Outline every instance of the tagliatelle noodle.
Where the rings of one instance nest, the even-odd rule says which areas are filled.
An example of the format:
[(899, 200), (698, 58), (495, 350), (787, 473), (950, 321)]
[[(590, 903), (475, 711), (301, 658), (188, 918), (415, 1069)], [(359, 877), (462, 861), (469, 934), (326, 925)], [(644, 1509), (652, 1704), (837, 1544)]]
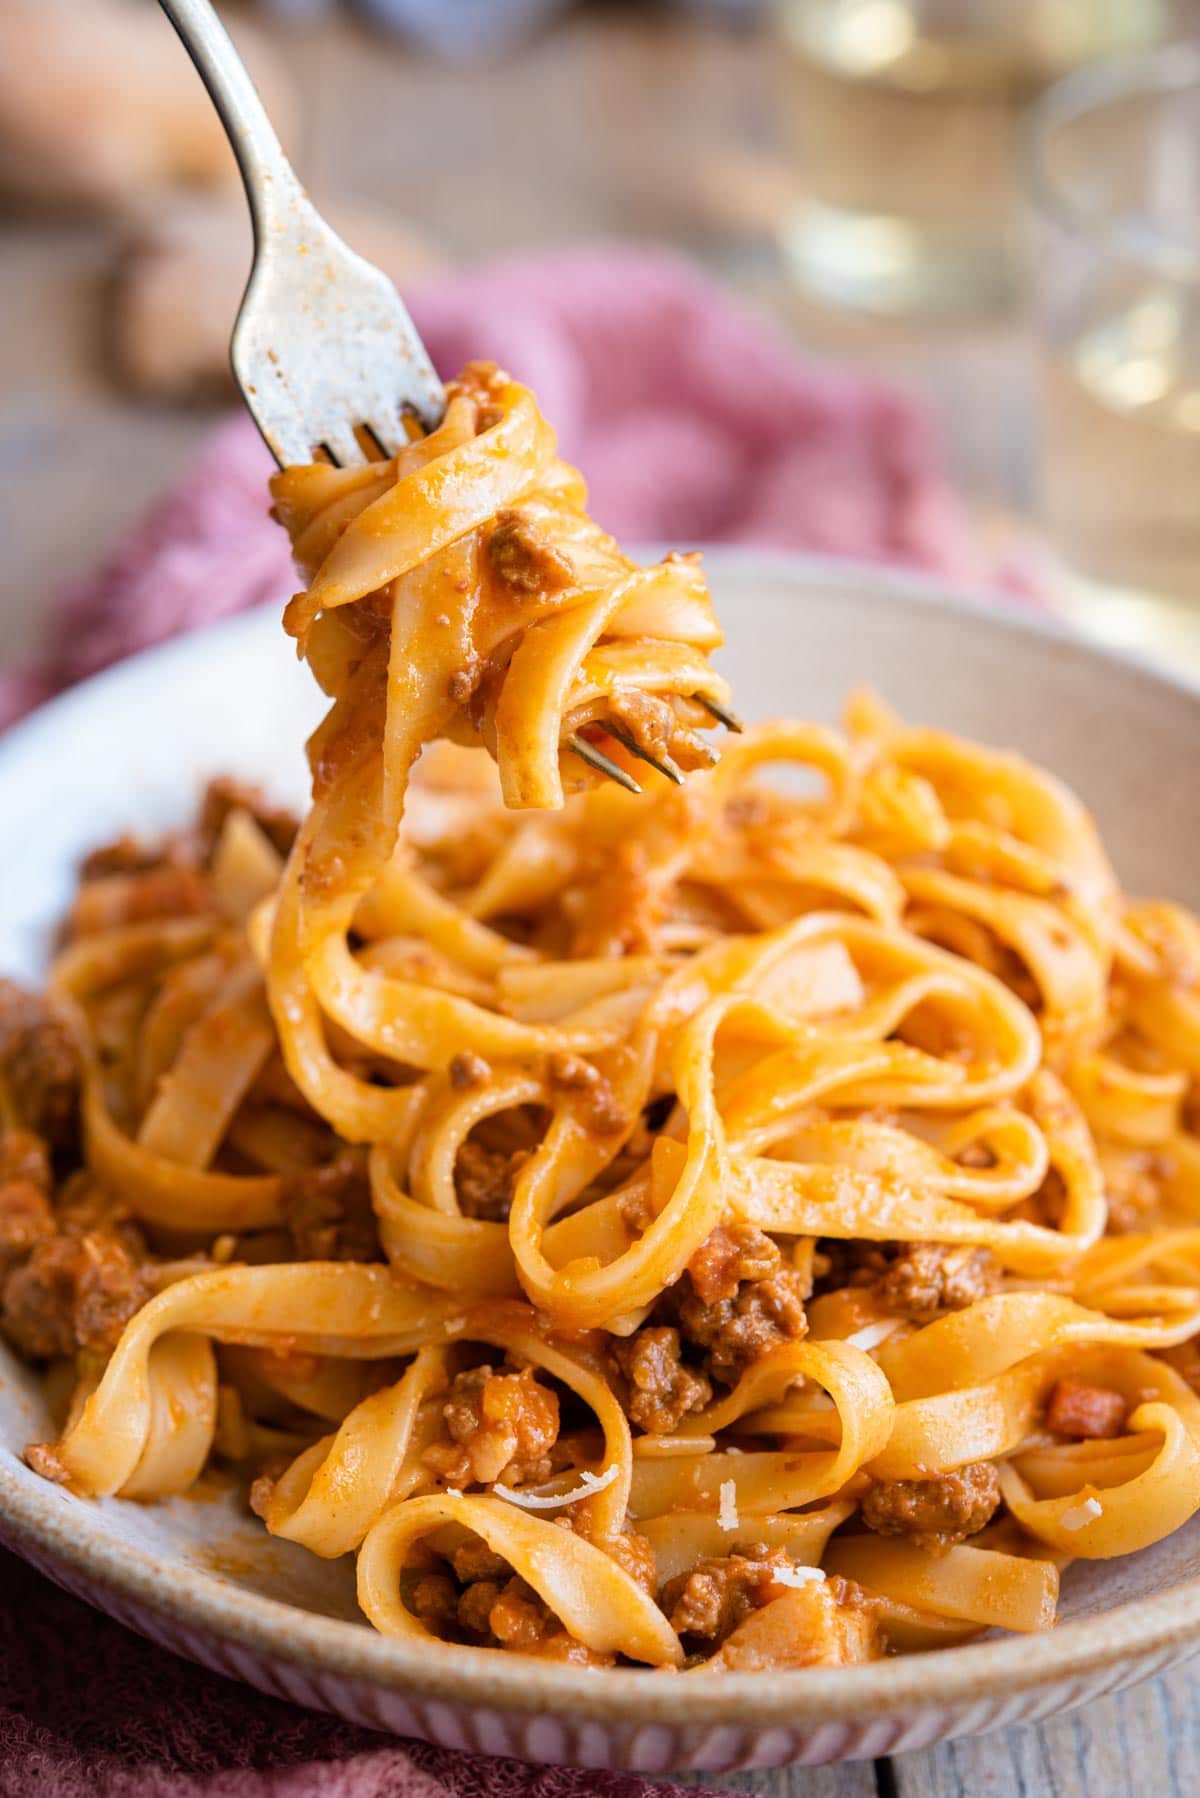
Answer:
[[(729, 738), (716, 762), (696, 734), (731, 697), (708, 661), (721, 636), (696, 558), (638, 567), (586, 516), (584, 490), (524, 387), (481, 365), (451, 386), (444, 424), (385, 462), (286, 469), (272, 488), (305, 582), (285, 620), (332, 705), (309, 743), (313, 803), (284, 862), (265, 818), (237, 802), (149, 916), (137, 866), (85, 880), (52, 981), (84, 1044), (82, 1164), (62, 1190), (106, 1193), (147, 1234), (146, 1293), (109, 1355), (80, 1352), (72, 1413), (43, 1466), (81, 1493), (150, 1499), (188, 1490), (214, 1455), (248, 1473), (267, 1530), (325, 1557), (357, 1554), (360, 1605), (377, 1629), (452, 1653), (454, 1641), (661, 1667), (741, 1664), (705, 1608), (746, 1581), (766, 1614), (745, 1651), (787, 1664), (949, 1644), (986, 1628), (1046, 1629), (1068, 1561), (1131, 1552), (1168, 1534), (1200, 1508), (1200, 1104), (1200, 925), (1179, 907), (1124, 898), (1085, 810), (1057, 780), (1017, 757), (899, 722), (869, 695), (851, 699), (843, 729), (782, 719)], [(581, 742), (646, 790), (622, 792), (574, 752)], [(955, 1504), (981, 1486), (993, 1494), (957, 1535)], [(1083, 1436), (1052, 1427), (1082, 1391)], [(930, 1505), (947, 1528), (921, 1529), (908, 1505)]]
[[(437, 1327), (446, 1310), (446, 1300), (395, 1278), (381, 1267), (296, 1262), (285, 1266), (219, 1268), (171, 1284), (143, 1307), (126, 1329), (96, 1388), (58, 1447), (60, 1459), (80, 1488), (96, 1496), (122, 1491), (139, 1470), (161, 1404), (158, 1388), (162, 1371), (155, 1358), (158, 1347), (179, 1334), (270, 1347), (276, 1340), (314, 1353), (374, 1358), (413, 1352)], [(185, 1368), (188, 1386), (208, 1387), (209, 1363), (202, 1357)], [(175, 1369), (171, 1376), (176, 1406), (186, 1412), (193, 1400), (188, 1392), (179, 1390)]]
[(358, 1559), (358, 1600), (372, 1623), (386, 1635), (430, 1639), (399, 1598), (399, 1576), (407, 1549), (440, 1525), (459, 1523), (479, 1536), (545, 1601), (575, 1639), (598, 1653), (618, 1653), (655, 1666), (679, 1665), (684, 1655), (678, 1639), (654, 1601), (613, 1558), (582, 1538), (496, 1498), (439, 1495), (414, 1498), (392, 1508), (367, 1535)]

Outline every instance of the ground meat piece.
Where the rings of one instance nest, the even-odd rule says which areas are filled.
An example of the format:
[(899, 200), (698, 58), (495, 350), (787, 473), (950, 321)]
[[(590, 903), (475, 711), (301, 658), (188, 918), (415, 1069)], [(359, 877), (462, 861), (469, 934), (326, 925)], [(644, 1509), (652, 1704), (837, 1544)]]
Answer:
[[(76, 1349), (75, 1316), (79, 1276), (83, 1262), (81, 1239), (91, 1231), (102, 1231), (108, 1221), (122, 1227), (110, 1201), (79, 1180), (65, 1184), (57, 1210), (47, 1206), (49, 1229), (36, 1229), (24, 1255), (13, 1253), (0, 1288), (0, 1327), (23, 1355), (34, 1360), (72, 1354)], [(132, 1232), (127, 1248), (136, 1250), (138, 1233)], [(25, 1209), (18, 1200), (18, 1218)]]
[(630, 1420), (649, 1433), (670, 1434), (685, 1415), (702, 1409), (712, 1397), (711, 1381), (682, 1363), (679, 1330), (668, 1326), (653, 1326), (641, 1329), (626, 1339), (614, 1339), (610, 1352), (613, 1361), (629, 1387), (627, 1409)]
[(13, 1112), (21, 1124), (44, 1139), (53, 1154), (72, 1147), (77, 1133), (80, 1074), (80, 1055), (71, 1029), (46, 998), (28, 991), (9, 979), (0, 979), (0, 1082)]
[(269, 1514), (277, 1482), (276, 1478), (266, 1472), (262, 1472), (254, 1478), (250, 1485), (248, 1495), (248, 1504), (251, 1511), (265, 1521)]
[[(477, 1636), (486, 1637), (492, 1634), (490, 1619), (492, 1609), (504, 1589), (502, 1572), (498, 1579), (482, 1579), (469, 1585), (459, 1597), (457, 1604), (456, 1621), (463, 1629)], [(511, 1575), (511, 1570), (505, 1563), (505, 1570)]]
[[(92, 888), (99, 889), (87, 902), (100, 904), (100, 892), (109, 881), (113, 895), (123, 890), (116, 877), (156, 876), (162, 880), (160, 895), (165, 895), (166, 910), (153, 910), (154, 885), (128, 880), (126, 889), (138, 895), (131, 908), (146, 916), (180, 915), (187, 907), (171, 901), (170, 895), (201, 891), (195, 884), (211, 862), (229, 815), (236, 810), (247, 812), (280, 855), (288, 856), (298, 830), (298, 819), (290, 810), (272, 805), (259, 787), (227, 777), (217, 777), (208, 783), (194, 825), (149, 841), (126, 833), (90, 852), (79, 866), (84, 896)], [(179, 875), (190, 876), (192, 881), (175, 882)], [(136, 921), (131, 914), (122, 921)]]
[(138, 1223), (125, 1207), (85, 1173), (80, 1170), (61, 1183), (55, 1198), (56, 1217), (64, 1234), (77, 1238), (92, 1232), (111, 1233), (133, 1259), (140, 1262), (147, 1258), (146, 1242)]
[(31, 1184), (43, 1193), (48, 1194), (52, 1191), (52, 1174), (49, 1152), (43, 1139), (32, 1131), (14, 1128), (0, 1133), (0, 1187), (12, 1182)]
[(548, 1057), (547, 1077), (550, 1087), (580, 1095), (586, 1123), (601, 1135), (614, 1134), (624, 1129), (630, 1120), (619, 1107), (609, 1082), (592, 1063), (583, 1057), (565, 1052), (555, 1052)]
[(622, 1530), (615, 1534), (599, 1529), (594, 1500), (587, 1498), (570, 1505), (554, 1519), (556, 1525), (568, 1530), (601, 1549), (612, 1559), (650, 1596), (656, 1595), (658, 1585), (657, 1562), (653, 1548), (647, 1538), (633, 1530), (627, 1516)]
[(481, 1578), (472, 1583), (458, 1596), (456, 1620), (459, 1627), (474, 1636), (493, 1639), (501, 1645), (522, 1652), (531, 1652), (552, 1631), (560, 1627), (547, 1606), (527, 1583), (514, 1574), (510, 1565), (498, 1557), (499, 1569), (494, 1576)]
[(69, 1470), (63, 1461), (56, 1445), (49, 1443), (32, 1443), (27, 1445), (24, 1453), (26, 1461), (30, 1468), (41, 1477), (57, 1484), (67, 1484), (71, 1477)]
[(110, 1228), (58, 1233), (38, 1240), (26, 1259), (9, 1272), (0, 1288), (0, 1327), (22, 1354), (33, 1360), (68, 1355), (83, 1347), (107, 1355), (115, 1346), (123, 1328), (153, 1289), (152, 1277), (125, 1234)]
[(790, 1567), (790, 1559), (783, 1550), (771, 1550), (762, 1544), (754, 1544), (742, 1552), (701, 1562), (697, 1567), (669, 1581), (658, 1598), (673, 1627), (681, 1636), (698, 1637), (717, 1647), (744, 1619), (749, 1613), (789, 1589), (776, 1578), (780, 1569)]
[[(520, 1652), (530, 1652), (559, 1627), (556, 1620), (546, 1604), (527, 1583), (514, 1575), (503, 1589), (496, 1592), (488, 1614), (488, 1624), (492, 1634), (505, 1646)], [(481, 1582), (480, 1586), (471, 1588), (472, 1594), (486, 1588), (488, 1583)]]
[(327, 1164), (286, 1177), (284, 1202), (286, 1223), (293, 1242), (295, 1259), (369, 1261), (380, 1260), (381, 1254), (365, 1161), (361, 1153), (345, 1147)]
[(504, 1151), (491, 1149), (469, 1137), (461, 1146), (456, 1159), (455, 1180), (460, 1207), (466, 1217), (504, 1222), (509, 1214), (516, 1177), (529, 1157), (528, 1150)]
[(954, 1157), (958, 1166), (970, 1170), (984, 1170), (994, 1168), (997, 1164), (997, 1158), (993, 1150), (984, 1141), (978, 1141), (969, 1144)]
[(191, 866), (164, 864), (139, 873), (110, 875), (89, 880), (82, 885), (64, 923), (64, 938), (69, 941), (111, 929), (163, 919), (206, 916), (215, 910), (215, 898), (206, 876)]
[(680, 1331), (685, 1340), (703, 1350), (705, 1371), (722, 1384), (733, 1385), (748, 1366), (781, 1343), (801, 1339), (808, 1330), (804, 1304), (806, 1281), (799, 1271), (782, 1265), (763, 1279), (741, 1281), (734, 1296), (706, 1304), (696, 1290), (689, 1274), (667, 1296), (667, 1302), (676, 1305)]
[(120, 1238), (109, 1231), (87, 1232), (79, 1241), (79, 1258), (75, 1275), (74, 1333), (77, 1346), (107, 1355), (114, 1349), (126, 1324), (155, 1289), (153, 1271), (138, 1263)]
[(1063, 1380), (1055, 1385), (1046, 1408), (1045, 1421), (1048, 1429), (1058, 1434), (1079, 1439), (1117, 1437), (1123, 1433), (1127, 1408), (1124, 1397), (1116, 1390)]
[(608, 698), (608, 715), (618, 741), (628, 738), (647, 756), (655, 761), (672, 760), (685, 769), (711, 765), (715, 758), (712, 750), (697, 733), (681, 720), (671, 701), (633, 687), (613, 692)]
[(163, 858), (160, 846), (147, 844), (127, 832), (108, 844), (99, 846), (88, 854), (79, 866), (80, 879), (85, 882), (111, 875), (143, 872), (159, 864)]
[(675, 713), (668, 702), (635, 688), (615, 692), (609, 700), (609, 715), (646, 753), (657, 758), (670, 754), (676, 723)]
[(847, 1287), (859, 1288), (873, 1285), (887, 1272), (893, 1257), (885, 1245), (870, 1242), (823, 1238), (818, 1240), (814, 1256), (814, 1291), (818, 1296)]
[(482, 670), (477, 660), (454, 672), (450, 677), (447, 690), (449, 698), (457, 705), (466, 707), (473, 697), (480, 683), (482, 676)]
[(495, 1553), (482, 1538), (472, 1535), (452, 1552), (451, 1561), (456, 1578), (465, 1585), (478, 1580), (500, 1580), (512, 1571), (510, 1566), (502, 1557)]
[(0, 1292), (0, 1325), (5, 1335), (25, 1358), (42, 1359), (73, 1354), (76, 1345), (74, 1331), (75, 1284), (79, 1261), (78, 1243), (56, 1234), (36, 1244), (31, 1254), (6, 1277)]
[(246, 810), (281, 855), (286, 858), (292, 848), (299, 826), (298, 818), (289, 809), (272, 806), (259, 787), (226, 777), (218, 777), (209, 782), (201, 807), (199, 827), (209, 853), (215, 847), (227, 818), (234, 809)]
[(863, 1523), (879, 1534), (906, 1536), (922, 1548), (939, 1553), (981, 1530), (990, 1520), (1000, 1502), (999, 1480), (994, 1464), (981, 1461), (931, 1479), (884, 1481), (871, 1485), (861, 1501)]
[(424, 1576), (415, 1583), (408, 1598), (408, 1608), (431, 1633), (444, 1639), (451, 1638), (458, 1619), (459, 1595), (454, 1582), (447, 1575), (430, 1573)]
[(517, 509), (507, 508), (498, 512), (486, 541), (487, 555), (497, 576), (511, 592), (524, 596), (556, 592), (575, 581), (575, 571), (572, 564), (526, 514)]
[(782, 1252), (769, 1236), (751, 1224), (718, 1225), (699, 1247), (688, 1264), (687, 1271), (697, 1296), (703, 1304), (709, 1305), (734, 1297), (741, 1282), (765, 1280), (782, 1266)]
[[(486, 1645), (588, 1666), (612, 1665), (613, 1655), (598, 1655), (572, 1637), (542, 1598), (478, 1537), (469, 1536), (449, 1555), (455, 1579), (440, 1571), (421, 1576), (407, 1598), (408, 1608), (435, 1634), (444, 1639), (465, 1639)], [(654, 1592), (654, 1556), (646, 1539), (630, 1533), (616, 1540), (628, 1550), (616, 1557), (647, 1591)], [(585, 1517), (573, 1515), (586, 1509), (578, 1505), (555, 1521), (592, 1541)], [(611, 1552), (614, 1544), (606, 1539), (604, 1546)]]
[(443, 1416), (450, 1444), (435, 1444), (425, 1451), (425, 1462), (451, 1486), (502, 1481), (511, 1486), (547, 1479), (553, 1469), (548, 1455), (558, 1437), (559, 1413), (557, 1395), (539, 1381), (531, 1368), (496, 1372), (487, 1364), (457, 1374), (443, 1403)]
[(617, 1207), (620, 1217), (633, 1237), (639, 1237), (647, 1230), (657, 1214), (652, 1186), (648, 1180), (645, 1184), (636, 1186), (618, 1198)]
[(457, 1090), (467, 1090), (479, 1088), (487, 1082), (492, 1072), (487, 1060), (469, 1051), (456, 1054), (451, 1060), (448, 1070), (450, 1085)]
[(0, 1187), (0, 1281), (27, 1257), (38, 1244), (48, 1240), (57, 1233), (57, 1225), (48, 1199), (42, 1187), (29, 1180), (17, 1178), (5, 1181)]
[(44, 1141), (32, 1132), (16, 1128), (0, 1133), (0, 1278), (4, 1277), (29, 1254), (36, 1245), (54, 1235), (58, 1228), (50, 1203), (52, 1179), (49, 1157)]
[[(255, 1476), (250, 1486), (249, 1501), (251, 1510), (265, 1519), (268, 1513), (270, 1500), (279, 1482), (296, 1458), (285, 1450), (260, 1450), (254, 1455)], [(238, 1446), (235, 1453), (222, 1448), (218, 1452), (233, 1460), (247, 1460), (251, 1451), (248, 1444)], [(234, 1397), (234, 1408), (244, 1424), (245, 1416), (241, 1402), (230, 1387), (219, 1393), (218, 1404), (220, 1410), (225, 1391)]]
[[(0, 1197), (0, 1329), (26, 1357), (40, 1359), (73, 1354), (78, 1348), (109, 1354), (124, 1325), (154, 1288), (145, 1239), (134, 1220), (85, 1174), (78, 1173), (65, 1180), (52, 1207), (38, 1185), (15, 1182), (7, 1188), (8, 1214)], [(25, 1164), (48, 1184), (44, 1156), (37, 1158), (27, 1144), (20, 1152)]]
[(887, 1310), (924, 1322), (941, 1309), (959, 1309), (996, 1288), (1003, 1270), (988, 1250), (931, 1243), (896, 1243), (819, 1239), (814, 1260), (815, 1289), (819, 1294), (845, 1287), (872, 1287)]
[(468, 1587), (458, 1602), (459, 1627), (493, 1645), (516, 1652), (588, 1666), (612, 1665), (613, 1656), (597, 1654), (571, 1636), (547, 1605), (525, 1581), (514, 1575), (505, 1582), (485, 1580)]
[[(622, 1533), (605, 1537), (596, 1543), (645, 1591), (653, 1597), (657, 1587), (657, 1562), (653, 1548), (648, 1539), (634, 1530), (626, 1528)], [(591, 1540), (597, 1540), (585, 1530), (581, 1532)]]
[[(487, 402), (497, 400), (510, 380), (510, 376), (495, 363), (477, 359), (467, 363), (457, 378), (448, 384), (448, 398), (461, 396), (474, 400), (481, 411)], [(482, 430), (488, 428), (478, 419), (475, 429)]]
[(985, 1249), (921, 1242), (906, 1245), (875, 1284), (883, 1308), (921, 1323), (941, 1310), (961, 1310), (998, 1287), (1002, 1270), (994, 1255)]

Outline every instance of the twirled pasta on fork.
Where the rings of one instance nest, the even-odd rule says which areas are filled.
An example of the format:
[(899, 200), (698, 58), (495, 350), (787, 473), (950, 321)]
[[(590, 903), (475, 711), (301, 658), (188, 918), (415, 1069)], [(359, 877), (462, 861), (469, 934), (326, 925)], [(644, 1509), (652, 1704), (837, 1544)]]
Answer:
[[(568, 1659), (702, 1670), (838, 1664), (1053, 1623), (1062, 1568), (1143, 1548), (1200, 1508), (1200, 924), (1181, 909), (1122, 897), (1089, 817), (1061, 784), (1015, 757), (901, 723), (870, 697), (852, 699), (842, 728), (768, 722), (709, 752), (699, 728), (733, 715), (709, 656), (721, 638), (695, 558), (637, 567), (596, 526), (529, 393), (491, 368), (473, 366), (452, 389), (444, 424), (384, 463), (285, 470), (273, 493), (306, 583), (285, 620), (333, 704), (310, 744), (313, 805), (300, 827), (233, 783), (213, 783), (197, 825), (152, 848), (121, 839), (86, 864), (45, 1002), (9, 986), (0, 996), (0, 1328), (47, 1371), (64, 1423), (30, 1464), (82, 1494), (151, 1499), (186, 1492), (212, 1463), (241, 1478), (268, 1531), (326, 1557), (355, 1554), (361, 1609), (384, 1633)], [(805, 774), (804, 794), (769, 777), (774, 765)]]

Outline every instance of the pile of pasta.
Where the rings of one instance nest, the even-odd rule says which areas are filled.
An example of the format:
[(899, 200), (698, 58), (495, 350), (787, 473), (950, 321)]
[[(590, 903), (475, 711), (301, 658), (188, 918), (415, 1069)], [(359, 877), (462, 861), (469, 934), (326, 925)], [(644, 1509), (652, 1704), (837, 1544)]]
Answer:
[[(662, 1668), (805, 1666), (952, 1643), (989, 1628), (1048, 1628), (1066, 1563), (1129, 1553), (1167, 1536), (1199, 1508), (1200, 1154), (1193, 1107), (1200, 1066), (1200, 925), (1179, 908), (1124, 899), (1088, 815), (1063, 785), (1018, 758), (898, 721), (870, 696), (851, 700), (842, 730), (784, 720), (729, 737), (715, 762), (695, 732), (730, 696), (707, 660), (720, 635), (694, 558), (637, 568), (591, 522), (528, 392), (489, 369), (454, 386), (444, 424), (387, 463), (286, 470), (273, 489), (307, 583), (286, 619), (333, 705), (310, 745), (314, 802), (285, 861), (252, 808), (229, 811), (206, 872), (212, 902), (189, 915), (136, 917), (83, 901), (52, 981), (87, 1045), (83, 1160), (88, 1176), (128, 1207), (155, 1247), (150, 1290), (105, 1363), (82, 1365), (62, 1437), (38, 1464), (82, 1493), (151, 1498), (187, 1492), (213, 1458), (246, 1471), (267, 1530), (324, 1557), (356, 1555), (361, 1609), (388, 1635)], [(344, 1205), (321, 1258), (296, 1259), (288, 1206), (321, 1183), (365, 1195), (354, 1234)], [(643, 789), (623, 791), (570, 750), (580, 732)]]

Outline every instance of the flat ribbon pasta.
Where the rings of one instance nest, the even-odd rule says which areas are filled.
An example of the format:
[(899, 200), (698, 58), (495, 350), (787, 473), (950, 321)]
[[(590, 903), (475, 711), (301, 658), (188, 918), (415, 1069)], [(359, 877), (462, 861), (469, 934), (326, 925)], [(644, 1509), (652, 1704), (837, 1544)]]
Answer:
[[(51, 974), (52, 1023), (10, 997), (1, 1016), (0, 1105), (13, 1249), (0, 1274), (4, 1329), (73, 1396), (59, 1442), (30, 1449), (32, 1464), (83, 1494), (150, 1499), (188, 1491), (212, 1459), (234, 1468), (270, 1533), (326, 1558), (356, 1555), (360, 1607), (386, 1635), (596, 1663), (718, 1670), (834, 1664), (1051, 1625), (1070, 1560), (1125, 1554), (1165, 1537), (1200, 1509), (1200, 924), (1179, 906), (1123, 897), (1081, 801), (1023, 759), (899, 721), (869, 694), (852, 696), (841, 728), (780, 718), (741, 732), (711, 658), (722, 637), (697, 556), (637, 565), (587, 515), (585, 490), (525, 387), (481, 363), (450, 385), (443, 423), (364, 466), (284, 469), (271, 486), (303, 580), (284, 621), (330, 704), (308, 745), (313, 801), (299, 824), (235, 781), (213, 783), (195, 826), (153, 848), (122, 838), (90, 859)], [(80, 1059), (80, 1089), (55, 1086), (66, 1043)], [(734, 731), (719, 757), (699, 733), (723, 718)]]

